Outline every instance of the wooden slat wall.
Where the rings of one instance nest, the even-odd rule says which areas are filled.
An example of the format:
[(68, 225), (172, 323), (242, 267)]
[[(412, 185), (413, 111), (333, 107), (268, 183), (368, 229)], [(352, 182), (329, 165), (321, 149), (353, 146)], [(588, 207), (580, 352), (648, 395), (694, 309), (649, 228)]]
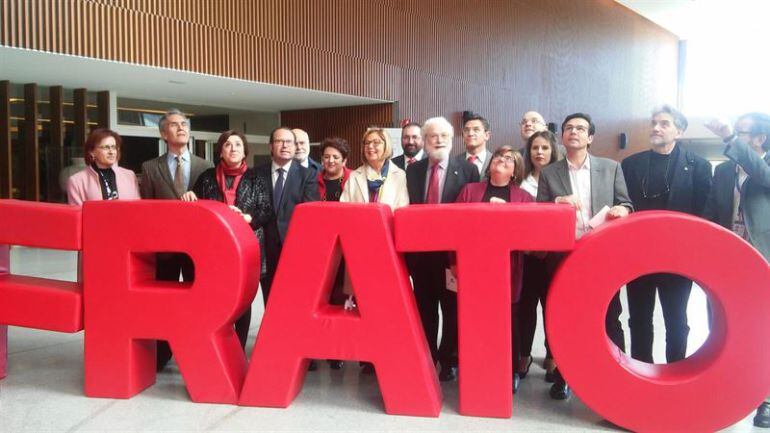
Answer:
[(64, 152), (64, 139), (65, 133), (63, 108), (64, 98), (63, 86), (51, 86), (49, 89), (49, 115), (50, 119), (49, 126), (50, 136), (49, 151), (47, 188), (48, 188), (46, 197), (48, 202), (62, 202), (63, 196), (59, 183), (58, 177), (50, 174), (58, 173), (65, 167)]
[[(518, 118), (527, 109), (536, 109), (558, 124), (570, 112), (583, 111), (593, 114), (599, 127), (593, 151), (616, 159), (644, 145), (650, 108), (660, 103), (677, 101), (677, 37), (611, 0), (550, 0), (528, 1), (486, 0), (9, 0), (1, 0), (2, 17), (0, 39), (2, 45), (185, 70), (242, 79), (400, 102), (400, 116), (420, 120), (436, 115), (447, 115), (459, 130), (460, 112), (468, 109), (489, 117), (493, 130), (492, 145), (518, 144)], [(623, 152), (616, 149), (619, 132), (629, 133), (630, 148)]]

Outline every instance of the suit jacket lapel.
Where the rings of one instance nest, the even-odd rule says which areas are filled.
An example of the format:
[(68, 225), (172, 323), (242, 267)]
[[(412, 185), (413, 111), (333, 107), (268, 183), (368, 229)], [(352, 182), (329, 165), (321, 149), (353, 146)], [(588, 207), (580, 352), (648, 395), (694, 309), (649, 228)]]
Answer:
[(447, 169), (445, 175), (444, 185), (441, 198), (440, 203), (445, 203), (448, 201), (446, 199), (448, 191), (450, 191), (450, 188), (453, 188), (455, 184), (458, 180), (457, 177), (457, 169), (455, 165), (452, 158), (449, 158), (447, 165)]
[[(604, 175), (605, 167), (601, 166), (596, 159), (594, 159), (589, 153), (588, 157), (590, 162), (590, 173), (591, 195), (591, 216), (596, 215), (604, 205), (600, 200), (602, 190), (605, 186), (606, 180), (606, 176)], [(613, 187), (614, 189), (614, 182)]]
[(565, 191), (566, 195), (570, 195), (574, 192), (572, 192), (571, 184), (569, 176), (569, 167), (566, 158), (559, 162), (561, 166), (556, 172), (561, 183), (564, 191)]
[(425, 164), (426, 169), (423, 169), (418, 166), (415, 167), (417, 178), (417, 184), (421, 193), (420, 198), (420, 203), (425, 203), (426, 198), (426, 183), (427, 173), (430, 168), (430, 161), (426, 161), (429, 162)]
[(359, 173), (361, 176), (355, 176), (355, 181), (357, 185), (361, 192), (362, 197), (366, 200), (368, 200), (368, 186), (366, 180), (366, 169), (363, 165), (363, 171)]
[(283, 208), (284, 204), (286, 203), (286, 199), (287, 195), (293, 186), (297, 179), (295, 179), (298, 175), (299, 170), (298, 165), (299, 163), (292, 161), (286, 176), (280, 201), (279, 208)]
[(176, 191), (174, 187), (174, 183), (168, 166), (167, 160), (168, 154), (166, 153), (157, 159), (158, 164), (158, 168), (162, 178), (170, 189), (176, 196)]

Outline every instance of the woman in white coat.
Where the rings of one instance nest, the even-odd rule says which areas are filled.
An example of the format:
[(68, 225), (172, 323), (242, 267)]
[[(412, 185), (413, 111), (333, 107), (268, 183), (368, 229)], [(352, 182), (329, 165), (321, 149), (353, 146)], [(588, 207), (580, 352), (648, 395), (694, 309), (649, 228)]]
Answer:
[(390, 161), (392, 154), (392, 142), (387, 132), (383, 129), (374, 128), (367, 131), (362, 138), (362, 155), (365, 163), (352, 172), (349, 179), (346, 183), (339, 202), (368, 203), (380, 203), (389, 205), (393, 210), (409, 204), (408, 193), (406, 183), (406, 173)]

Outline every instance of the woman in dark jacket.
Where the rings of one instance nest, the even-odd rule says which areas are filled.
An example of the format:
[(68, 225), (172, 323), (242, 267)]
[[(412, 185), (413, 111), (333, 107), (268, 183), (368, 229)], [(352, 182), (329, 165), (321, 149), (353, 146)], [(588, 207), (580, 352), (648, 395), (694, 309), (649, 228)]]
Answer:
[[(485, 202), (507, 204), (533, 202), (532, 196), (519, 187), (522, 181), (524, 170), (523, 158), (509, 146), (502, 146), (493, 153), (485, 177), (486, 181), (467, 184), (459, 194), (455, 202), (464, 203)], [(522, 287), (522, 253), (517, 251), (511, 251), (511, 285), (512, 293), (511, 300), (512, 326), (513, 374), (513, 393), (518, 389), (519, 377), (518, 373), (520, 356), (517, 314), (517, 309)], [(455, 265), (452, 265), (452, 274), (456, 275)], [(455, 261), (450, 257), (450, 262)]]
[[(226, 203), (233, 211), (241, 215), (254, 231), (260, 245), (260, 251), (264, 251), (263, 225), (267, 223), (270, 218), (272, 211), (269, 186), (264, 180), (256, 176), (253, 169), (248, 168), (245, 159), (248, 155), (248, 144), (244, 135), (236, 131), (230, 130), (222, 133), (218, 140), (215, 153), (220, 156), (220, 160), (216, 167), (207, 170), (201, 174), (192, 190), (183, 195), (182, 199), (186, 201), (194, 201), (198, 199), (214, 200)], [(242, 347), (245, 347), (251, 316), (251, 307), (235, 322), (235, 329)], [(264, 273), (266, 269), (264, 254), (261, 254), (262, 260), (260, 272)]]

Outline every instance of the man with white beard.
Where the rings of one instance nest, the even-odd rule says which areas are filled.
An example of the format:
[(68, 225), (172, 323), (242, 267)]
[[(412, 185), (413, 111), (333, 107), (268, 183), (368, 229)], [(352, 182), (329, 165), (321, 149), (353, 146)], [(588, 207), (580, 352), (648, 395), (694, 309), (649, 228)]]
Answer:
[[(406, 257), (408, 267), (413, 280), (415, 296), (424, 330), (434, 362), (441, 362), (440, 381), (454, 380), (457, 375), (457, 302), (456, 293), (446, 289), (446, 270), (449, 266), (447, 252), (436, 252), (412, 253)], [(480, 181), (478, 169), (468, 161), (449, 158), (455, 129), (444, 117), (436, 117), (427, 120), (422, 129), (423, 142), (428, 158), (418, 161), (407, 168), (407, 187), (409, 194), (410, 204), (431, 204), (454, 203), (457, 196), (465, 184)], [(440, 347), (437, 343), (438, 335), (438, 308), (440, 304), (442, 315), (442, 337)]]

